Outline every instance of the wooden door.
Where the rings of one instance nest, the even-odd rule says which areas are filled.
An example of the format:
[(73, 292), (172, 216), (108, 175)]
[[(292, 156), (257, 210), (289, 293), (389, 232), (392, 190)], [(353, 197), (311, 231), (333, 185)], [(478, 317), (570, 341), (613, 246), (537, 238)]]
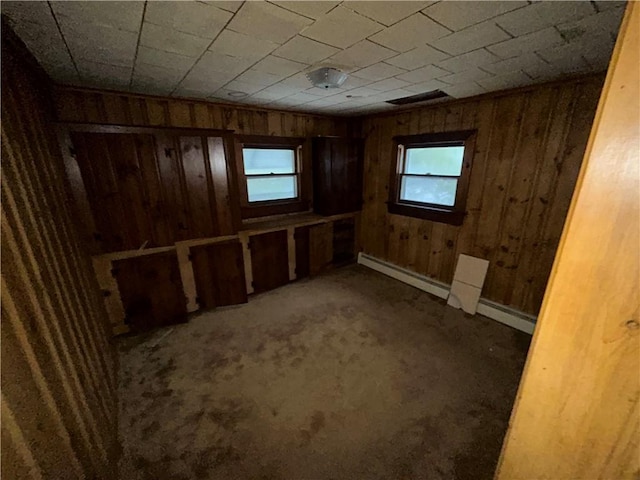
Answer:
[(602, 479), (637, 479), (640, 471), (640, 252), (640, 72), (638, 65), (640, 38), (640, 9), (637, 3), (629, 2), (596, 115), (584, 160), (551, 275), (507, 434), (497, 475), (498, 480), (561, 479), (583, 480)]
[(251, 236), (249, 243), (251, 253), (251, 258), (253, 277), (253, 282), (254, 292), (258, 293), (273, 289), (286, 284), (289, 282), (289, 274), (287, 230), (273, 232)]
[(241, 243), (237, 241), (231, 241), (199, 246), (190, 248), (192, 265), (195, 279), (198, 302), (202, 308), (208, 309), (221, 306), (239, 304), (247, 302), (243, 256)]
[(328, 268), (331, 264), (333, 259), (333, 224), (329, 222), (327, 223), (311, 226), (309, 230), (309, 270), (311, 276), (316, 275)]
[(177, 257), (175, 252), (166, 252), (113, 261), (113, 274), (117, 281), (119, 290), (126, 316), (125, 321), (133, 331), (143, 331), (151, 328), (185, 322), (186, 318), (186, 300), (183, 290)]

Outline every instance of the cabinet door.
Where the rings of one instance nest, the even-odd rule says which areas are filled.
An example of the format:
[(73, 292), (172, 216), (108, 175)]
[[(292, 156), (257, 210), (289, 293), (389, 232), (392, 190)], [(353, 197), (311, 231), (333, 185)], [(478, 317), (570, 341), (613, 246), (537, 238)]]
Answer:
[(331, 215), (360, 210), (362, 202), (362, 185), (363, 143), (361, 139), (336, 138), (313, 138), (314, 203), (314, 208), (317, 213), (324, 215)]
[(310, 226), (297, 227), (294, 234), (296, 255), (296, 278), (301, 279), (310, 276)]
[(190, 248), (192, 262), (199, 304), (203, 308), (208, 309), (220, 306), (239, 304), (247, 302), (242, 246), (240, 242), (235, 241), (199, 246)]
[(252, 236), (249, 242), (251, 253), (254, 292), (258, 293), (273, 289), (288, 283), (289, 277), (287, 231), (283, 230), (274, 232)]
[(141, 331), (156, 327), (185, 322), (186, 318), (186, 301), (182, 286), (177, 257), (174, 251), (114, 261), (113, 266), (113, 274), (117, 280), (118, 286), (125, 312), (125, 323), (129, 324), (133, 331)]

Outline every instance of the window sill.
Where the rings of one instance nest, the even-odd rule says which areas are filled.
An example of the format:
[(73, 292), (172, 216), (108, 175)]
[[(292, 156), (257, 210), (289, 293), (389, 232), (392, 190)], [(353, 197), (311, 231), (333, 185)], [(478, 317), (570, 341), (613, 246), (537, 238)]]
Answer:
[(440, 223), (444, 223), (456, 226), (461, 226), (465, 217), (466, 213), (462, 211), (452, 211), (436, 209), (437, 208), (421, 207), (411, 205), (395, 203), (388, 203), (388, 211), (389, 213), (432, 221)]
[(309, 210), (309, 205), (307, 201), (295, 199), (293, 201), (289, 200), (268, 202), (257, 202), (254, 204), (250, 204), (241, 206), (241, 216), (243, 220), (260, 217), (288, 214), (300, 212), (304, 212)]

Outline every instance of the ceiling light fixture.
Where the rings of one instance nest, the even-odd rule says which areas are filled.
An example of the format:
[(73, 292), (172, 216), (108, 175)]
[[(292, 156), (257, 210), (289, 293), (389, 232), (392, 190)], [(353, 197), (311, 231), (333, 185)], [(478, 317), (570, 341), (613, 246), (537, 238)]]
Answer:
[(228, 93), (228, 95), (234, 98), (243, 98), (247, 96), (248, 94), (244, 92), (236, 91), (232, 91)]
[(345, 73), (335, 68), (329, 67), (324, 67), (305, 74), (314, 86), (325, 89), (334, 88), (339, 88), (346, 80), (348, 75)]

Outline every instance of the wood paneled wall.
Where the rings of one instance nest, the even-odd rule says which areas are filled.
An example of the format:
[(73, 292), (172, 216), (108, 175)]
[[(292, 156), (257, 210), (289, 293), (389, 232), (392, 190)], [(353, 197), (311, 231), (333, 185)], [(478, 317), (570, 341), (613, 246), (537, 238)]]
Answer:
[(342, 118), (279, 111), (230, 105), (222, 105), (201, 101), (147, 96), (68, 87), (57, 87), (55, 91), (55, 100), (58, 120), (68, 122), (146, 126), (184, 127), (231, 130), (236, 134), (251, 135), (263, 135), (296, 137), (346, 135), (350, 134), (352, 122)]
[(2, 253), (1, 391), (2, 436), (1, 477), (8, 479), (30, 478), (37, 479), (115, 479), (117, 428), (116, 382), (114, 356), (108, 338), (106, 314), (89, 260), (83, 251), (73, 226), (64, 188), (65, 182), (62, 162), (50, 119), (50, 93), (46, 87), (46, 79), (25, 64), (26, 52), (3, 24), (2, 33), (2, 205), (1, 219)]
[[(462, 253), (490, 260), (490, 265), (482, 296), (491, 300), (536, 315), (540, 306), (579, 170), (603, 80), (602, 75), (556, 84), (551, 84), (441, 105), (364, 118), (363, 133), (366, 137), (365, 152), (364, 199), (361, 236), (364, 252), (446, 283), (451, 283), (458, 255)], [(396, 161), (392, 136), (461, 130), (474, 129), (478, 131), (467, 203), (468, 214), (460, 227), (401, 216), (388, 214), (387, 205), (391, 162)]]

